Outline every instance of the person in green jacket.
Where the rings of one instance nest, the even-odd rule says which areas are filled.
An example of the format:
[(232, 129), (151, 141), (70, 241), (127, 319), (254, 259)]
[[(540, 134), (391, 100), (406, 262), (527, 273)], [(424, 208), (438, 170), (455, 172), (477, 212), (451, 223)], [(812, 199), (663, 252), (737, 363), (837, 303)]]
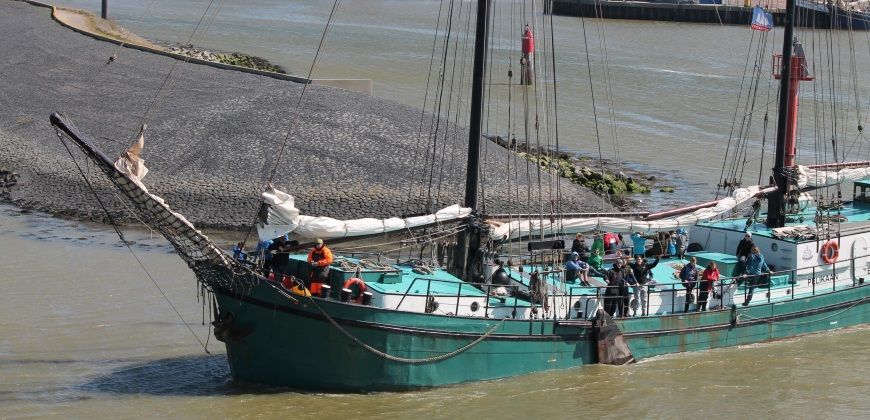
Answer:
[[(596, 234), (593, 239), (593, 243), (591, 248), (593, 251), (596, 250), (598, 251), (600, 256), (603, 256), (605, 251), (603, 238), (600, 234)], [(600, 267), (595, 269), (600, 271)]]
[(604, 273), (602, 272), (603, 260), (601, 253), (598, 248), (593, 248), (592, 253), (589, 258), (587, 262), (590, 267), (589, 271), (589, 275), (600, 277), (604, 277)]

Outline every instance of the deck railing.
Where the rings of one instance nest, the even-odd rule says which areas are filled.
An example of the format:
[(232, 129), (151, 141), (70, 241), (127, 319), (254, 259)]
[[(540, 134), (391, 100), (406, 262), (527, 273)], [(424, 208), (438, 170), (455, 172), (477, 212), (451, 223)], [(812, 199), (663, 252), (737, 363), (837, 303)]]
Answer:
[[(714, 282), (714, 286), (710, 289), (707, 301), (716, 300), (720, 301), (720, 306), (714, 309), (724, 309), (724, 301), (727, 293), (731, 292), (732, 287), (739, 287), (743, 285), (742, 293), (744, 301), (748, 303), (747, 298), (757, 290), (765, 291), (765, 298), (768, 304), (772, 301), (771, 290), (780, 290), (787, 288), (788, 300), (795, 300), (798, 281), (804, 279), (809, 280), (810, 290), (810, 296), (815, 296), (817, 292), (816, 286), (819, 282), (817, 278), (818, 268), (825, 267), (822, 271), (826, 275), (821, 279), (827, 282), (830, 278), (831, 288), (824, 288), (825, 292), (837, 290), (838, 282), (837, 266), (843, 267), (843, 262), (850, 262), (846, 267), (853, 267), (855, 259), (868, 258), (867, 255), (808, 267), (774, 271), (757, 275), (741, 275), (721, 278)], [(612, 306), (616, 308), (616, 314), (626, 314), (626, 295), (621, 294), (620, 289), (637, 290), (628, 295), (629, 303), (633, 296), (639, 299), (639, 294), (644, 287), (647, 293), (646, 306), (641, 312), (651, 315), (649, 311), (653, 293), (661, 295), (666, 293), (670, 294), (670, 310), (665, 313), (686, 313), (685, 308), (682, 312), (676, 310), (677, 295), (681, 292), (687, 290), (682, 282), (665, 284), (650, 284), (618, 286), (603, 286), (595, 287), (595, 294), (586, 294), (580, 296), (593, 297), (603, 304), (609, 299), (616, 299), (616, 304)], [(788, 284), (773, 286), (772, 277), (788, 275)], [(864, 283), (864, 277), (852, 278), (851, 286), (856, 286)], [(699, 287), (701, 280), (695, 280), (692, 290), (700, 292)], [(588, 307), (591, 300), (587, 299), (583, 314), (589, 314)], [(711, 299), (714, 291), (718, 291), (719, 298)], [(616, 290), (615, 294), (608, 294), (607, 290)], [(696, 300), (694, 304), (697, 312), (699, 302)], [(661, 299), (662, 303), (666, 301), (665, 297)], [(663, 286), (667, 288), (655, 290)], [(570, 298), (573, 302), (573, 293)]]

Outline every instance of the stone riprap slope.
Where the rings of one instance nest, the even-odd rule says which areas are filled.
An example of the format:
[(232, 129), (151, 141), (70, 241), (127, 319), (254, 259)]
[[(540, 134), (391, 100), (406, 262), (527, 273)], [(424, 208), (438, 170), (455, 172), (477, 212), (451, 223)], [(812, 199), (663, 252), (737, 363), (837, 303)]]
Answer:
[[(19, 173), (15, 185), (0, 187), (0, 195), (20, 206), (68, 216), (104, 220), (96, 202), (47, 120), (51, 111), (63, 111), (85, 132), (90, 133), (109, 156), (117, 156), (134, 137), (146, 111), (150, 112), (144, 157), (151, 171), (144, 184), (201, 227), (236, 228), (251, 224), (264, 184), (289, 124), (296, 124), (274, 184), (297, 197), (297, 206), (306, 214), (346, 218), (395, 216), (426, 211), (422, 200), (407, 200), (409, 183), (416, 179), (419, 186), (420, 152), (416, 152), (421, 111), (401, 104), (331, 87), (311, 86), (302, 111), (292, 111), (303, 85), (245, 73), (186, 63), (131, 49), (121, 49), (113, 65), (103, 64), (119, 47), (67, 30), (51, 20), (49, 10), (14, 1), (0, 0), (0, 135), (0, 168)], [(509, 153), (489, 143), (484, 165), (486, 210), (491, 213), (524, 210), (504, 189), (504, 171)], [(563, 212), (609, 209), (602, 199), (577, 186), (562, 181)], [(444, 158), (461, 164), (443, 174), (441, 206), (462, 202), (465, 151)], [(90, 176), (113, 213), (129, 215), (103, 179)], [(160, 86), (172, 67), (176, 66), (158, 107), (150, 107)], [(519, 179), (522, 192), (529, 180)], [(79, 164), (86, 163), (77, 152)], [(545, 176), (543, 185), (553, 183)]]

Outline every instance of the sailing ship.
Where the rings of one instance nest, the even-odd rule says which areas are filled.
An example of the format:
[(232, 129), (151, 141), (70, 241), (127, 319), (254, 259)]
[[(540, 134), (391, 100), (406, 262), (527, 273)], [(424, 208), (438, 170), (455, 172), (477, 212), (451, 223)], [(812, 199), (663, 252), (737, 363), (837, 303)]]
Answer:
[[(140, 219), (168, 239), (213, 299), (214, 335), (224, 343), (233, 380), (313, 391), (365, 391), (405, 390), (492, 379), (598, 363), (622, 364), (658, 355), (756, 343), (870, 323), (870, 288), (866, 281), (870, 264), (870, 181), (870, 161), (812, 167), (800, 166), (794, 161), (797, 111), (797, 82), (811, 78), (801, 47), (794, 42), (792, 19), (785, 28), (783, 49), (775, 67), (781, 86), (773, 183), (768, 186), (735, 187), (727, 198), (633, 220), (602, 216), (569, 218), (530, 217), (498, 222), (479, 212), (477, 184), (491, 1), (477, 2), (474, 60), (465, 202), (430, 215), (409, 218), (341, 220), (300, 215), (292, 196), (270, 186), (263, 195), (264, 209), (259, 232), (264, 239), (283, 235), (330, 240), (375, 235), (448, 223), (462, 224), (454, 246), (441, 249), (448, 263), (413, 261), (384, 265), (349, 254), (331, 266), (329, 282), (316, 293), (265, 275), (228, 255), (144, 185), (139, 142), (114, 160), (103, 152), (64, 115), (52, 114), (50, 118), (62, 141), (72, 140), (128, 199)], [(702, 264), (717, 262), (723, 274), (705, 311), (684, 312), (691, 295), (674, 273), (687, 261), (677, 256), (664, 257), (654, 270), (655, 285), (648, 286), (649, 295), (641, 317), (612, 317), (602, 309), (608, 298), (607, 285), (566, 282), (561, 267), (565, 236), (581, 232), (655, 232), (689, 227), (691, 242), (704, 249), (688, 253)], [(731, 251), (748, 230), (775, 267), (765, 284), (755, 286), (756, 299), (746, 301), (753, 288), (739, 276), (738, 261)], [(855, 179), (855, 195), (849, 202), (807, 205), (800, 192)], [(305, 278), (310, 273), (305, 254), (289, 255), (288, 278)], [(513, 260), (503, 268), (510, 284), (491, 284), (496, 257)], [(503, 255), (503, 245), (525, 240), (526, 255)], [(733, 218), (737, 207), (752, 203), (749, 217)], [(794, 16), (795, 0), (788, 0), (789, 17)], [(769, 204), (766, 214), (759, 209), (763, 199)]]

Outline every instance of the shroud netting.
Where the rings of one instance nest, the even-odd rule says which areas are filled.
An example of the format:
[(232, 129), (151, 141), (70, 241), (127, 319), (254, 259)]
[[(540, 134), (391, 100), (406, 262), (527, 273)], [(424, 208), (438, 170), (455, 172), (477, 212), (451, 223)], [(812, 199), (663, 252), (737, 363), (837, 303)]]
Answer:
[(51, 122), (65, 146), (64, 136), (72, 140), (97, 166), (128, 200), (139, 218), (148, 226), (159, 233), (170, 242), (178, 254), (194, 273), (198, 281), (213, 291), (218, 288), (236, 291), (256, 285), (263, 279), (249, 268), (229, 257), (182, 215), (171, 209), (160, 197), (150, 193), (139, 180), (117, 169), (111, 160), (98, 148), (89, 136), (79, 131), (66, 116), (55, 113), (51, 115)]

